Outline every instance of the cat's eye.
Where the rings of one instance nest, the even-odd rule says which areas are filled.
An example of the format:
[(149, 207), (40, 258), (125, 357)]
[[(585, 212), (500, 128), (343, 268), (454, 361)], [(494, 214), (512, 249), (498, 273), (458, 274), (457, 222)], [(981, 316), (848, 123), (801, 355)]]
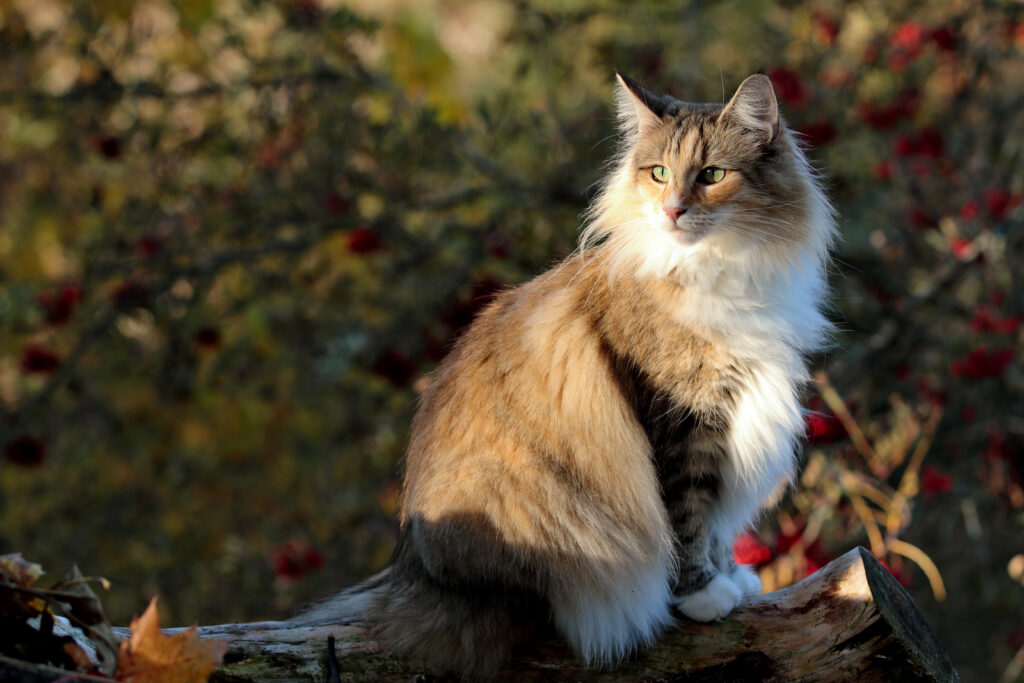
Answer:
[(707, 167), (698, 173), (698, 181), (705, 184), (714, 184), (720, 182), (726, 175), (726, 170), (716, 167)]
[(669, 178), (669, 172), (666, 167), (658, 165), (653, 167), (651, 171), (651, 175), (654, 180), (659, 183), (667, 183)]

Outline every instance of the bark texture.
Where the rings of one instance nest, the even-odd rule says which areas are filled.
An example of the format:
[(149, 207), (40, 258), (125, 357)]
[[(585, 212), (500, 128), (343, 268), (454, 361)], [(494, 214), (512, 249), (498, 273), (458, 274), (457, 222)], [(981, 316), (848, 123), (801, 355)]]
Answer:
[[(956, 682), (959, 676), (910, 596), (866, 549), (857, 548), (837, 559), (797, 585), (745, 601), (728, 619), (706, 624), (684, 620), (661, 636), (658, 644), (612, 669), (588, 669), (577, 661), (562, 642), (549, 642), (520, 658), (498, 676), (499, 681), (643, 681), (647, 682), (778, 681), (927, 681)], [(335, 638), (339, 681), (353, 682), (453, 680), (388, 654), (360, 623), (320, 624), (285, 622), (262, 622), (201, 627), (198, 634), (231, 642), (223, 664), (209, 680), (236, 683), (264, 683), (282, 681), (328, 682), (328, 637)], [(82, 680), (107, 680), (71, 674), (67, 671), (0, 657), (0, 680), (24, 683)], [(124, 638), (129, 629), (115, 629)]]
[[(866, 550), (857, 547), (798, 584), (745, 602), (727, 619), (705, 625), (681, 619), (679, 626), (665, 632), (657, 645), (610, 670), (589, 669), (577, 662), (562, 642), (550, 642), (514, 662), (498, 679), (510, 681), (847, 681), (958, 681), (958, 675), (910, 596)], [(328, 637), (334, 635), (341, 681), (378, 681), (443, 680), (436, 673), (388, 655), (360, 623), (302, 624), (284, 621), (202, 627), (199, 635), (227, 639), (231, 642), (225, 662), (211, 680), (236, 682), (307, 681), (319, 683), (325, 680)]]

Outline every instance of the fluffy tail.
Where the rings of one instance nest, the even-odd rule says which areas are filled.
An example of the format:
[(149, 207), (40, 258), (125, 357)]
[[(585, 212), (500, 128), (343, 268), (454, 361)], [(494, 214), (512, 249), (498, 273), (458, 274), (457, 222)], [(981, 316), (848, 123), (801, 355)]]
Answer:
[(437, 672), (449, 672), (469, 678), (487, 677), (497, 671), (518, 648), (549, 634), (548, 611), (539, 596), (517, 589), (495, 585), (447, 585), (430, 575), (414, 557), (403, 562), (400, 558), (384, 571), (312, 608), (300, 617), (303, 621), (337, 622), (343, 620), (364, 621), (374, 635), (396, 654), (425, 664)]
[(315, 623), (319, 622), (336, 623), (343, 621), (371, 621), (376, 611), (375, 607), (381, 600), (383, 595), (387, 593), (392, 572), (392, 567), (388, 567), (370, 578), (304, 610), (301, 614), (292, 620), (307, 623)]

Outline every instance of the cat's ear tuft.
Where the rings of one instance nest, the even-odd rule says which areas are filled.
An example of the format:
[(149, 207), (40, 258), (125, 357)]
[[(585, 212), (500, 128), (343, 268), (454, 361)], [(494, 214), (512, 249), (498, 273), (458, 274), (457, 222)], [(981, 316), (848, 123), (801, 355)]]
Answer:
[(616, 95), (619, 125), (626, 134), (632, 134), (648, 130), (660, 124), (667, 107), (666, 102), (659, 96), (649, 91), (636, 82), (616, 71), (617, 81)]
[(774, 141), (778, 137), (780, 130), (780, 118), (777, 100), (769, 77), (763, 74), (755, 74), (745, 79), (720, 115), (720, 120), (730, 118), (744, 127), (764, 132), (768, 142)]

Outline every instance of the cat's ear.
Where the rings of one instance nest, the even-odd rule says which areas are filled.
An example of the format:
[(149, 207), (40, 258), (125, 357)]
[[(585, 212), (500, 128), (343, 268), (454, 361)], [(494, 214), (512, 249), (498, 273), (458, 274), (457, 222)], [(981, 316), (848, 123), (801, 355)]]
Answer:
[(616, 95), (619, 125), (622, 130), (629, 134), (646, 131), (661, 123), (661, 118), (666, 112), (666, 103), (662, 98), (644, 88), (638, 83), (616, 71), (617, 82)]
[(770, 80), (765, 74), (755, 74), (745, 79), (720, 115), (720, 119), (730, 119), (747, 128), (764, 132), (768, 142), (774, 141), (778, 137), (780, 130), (780, 116), (776, 97)]

